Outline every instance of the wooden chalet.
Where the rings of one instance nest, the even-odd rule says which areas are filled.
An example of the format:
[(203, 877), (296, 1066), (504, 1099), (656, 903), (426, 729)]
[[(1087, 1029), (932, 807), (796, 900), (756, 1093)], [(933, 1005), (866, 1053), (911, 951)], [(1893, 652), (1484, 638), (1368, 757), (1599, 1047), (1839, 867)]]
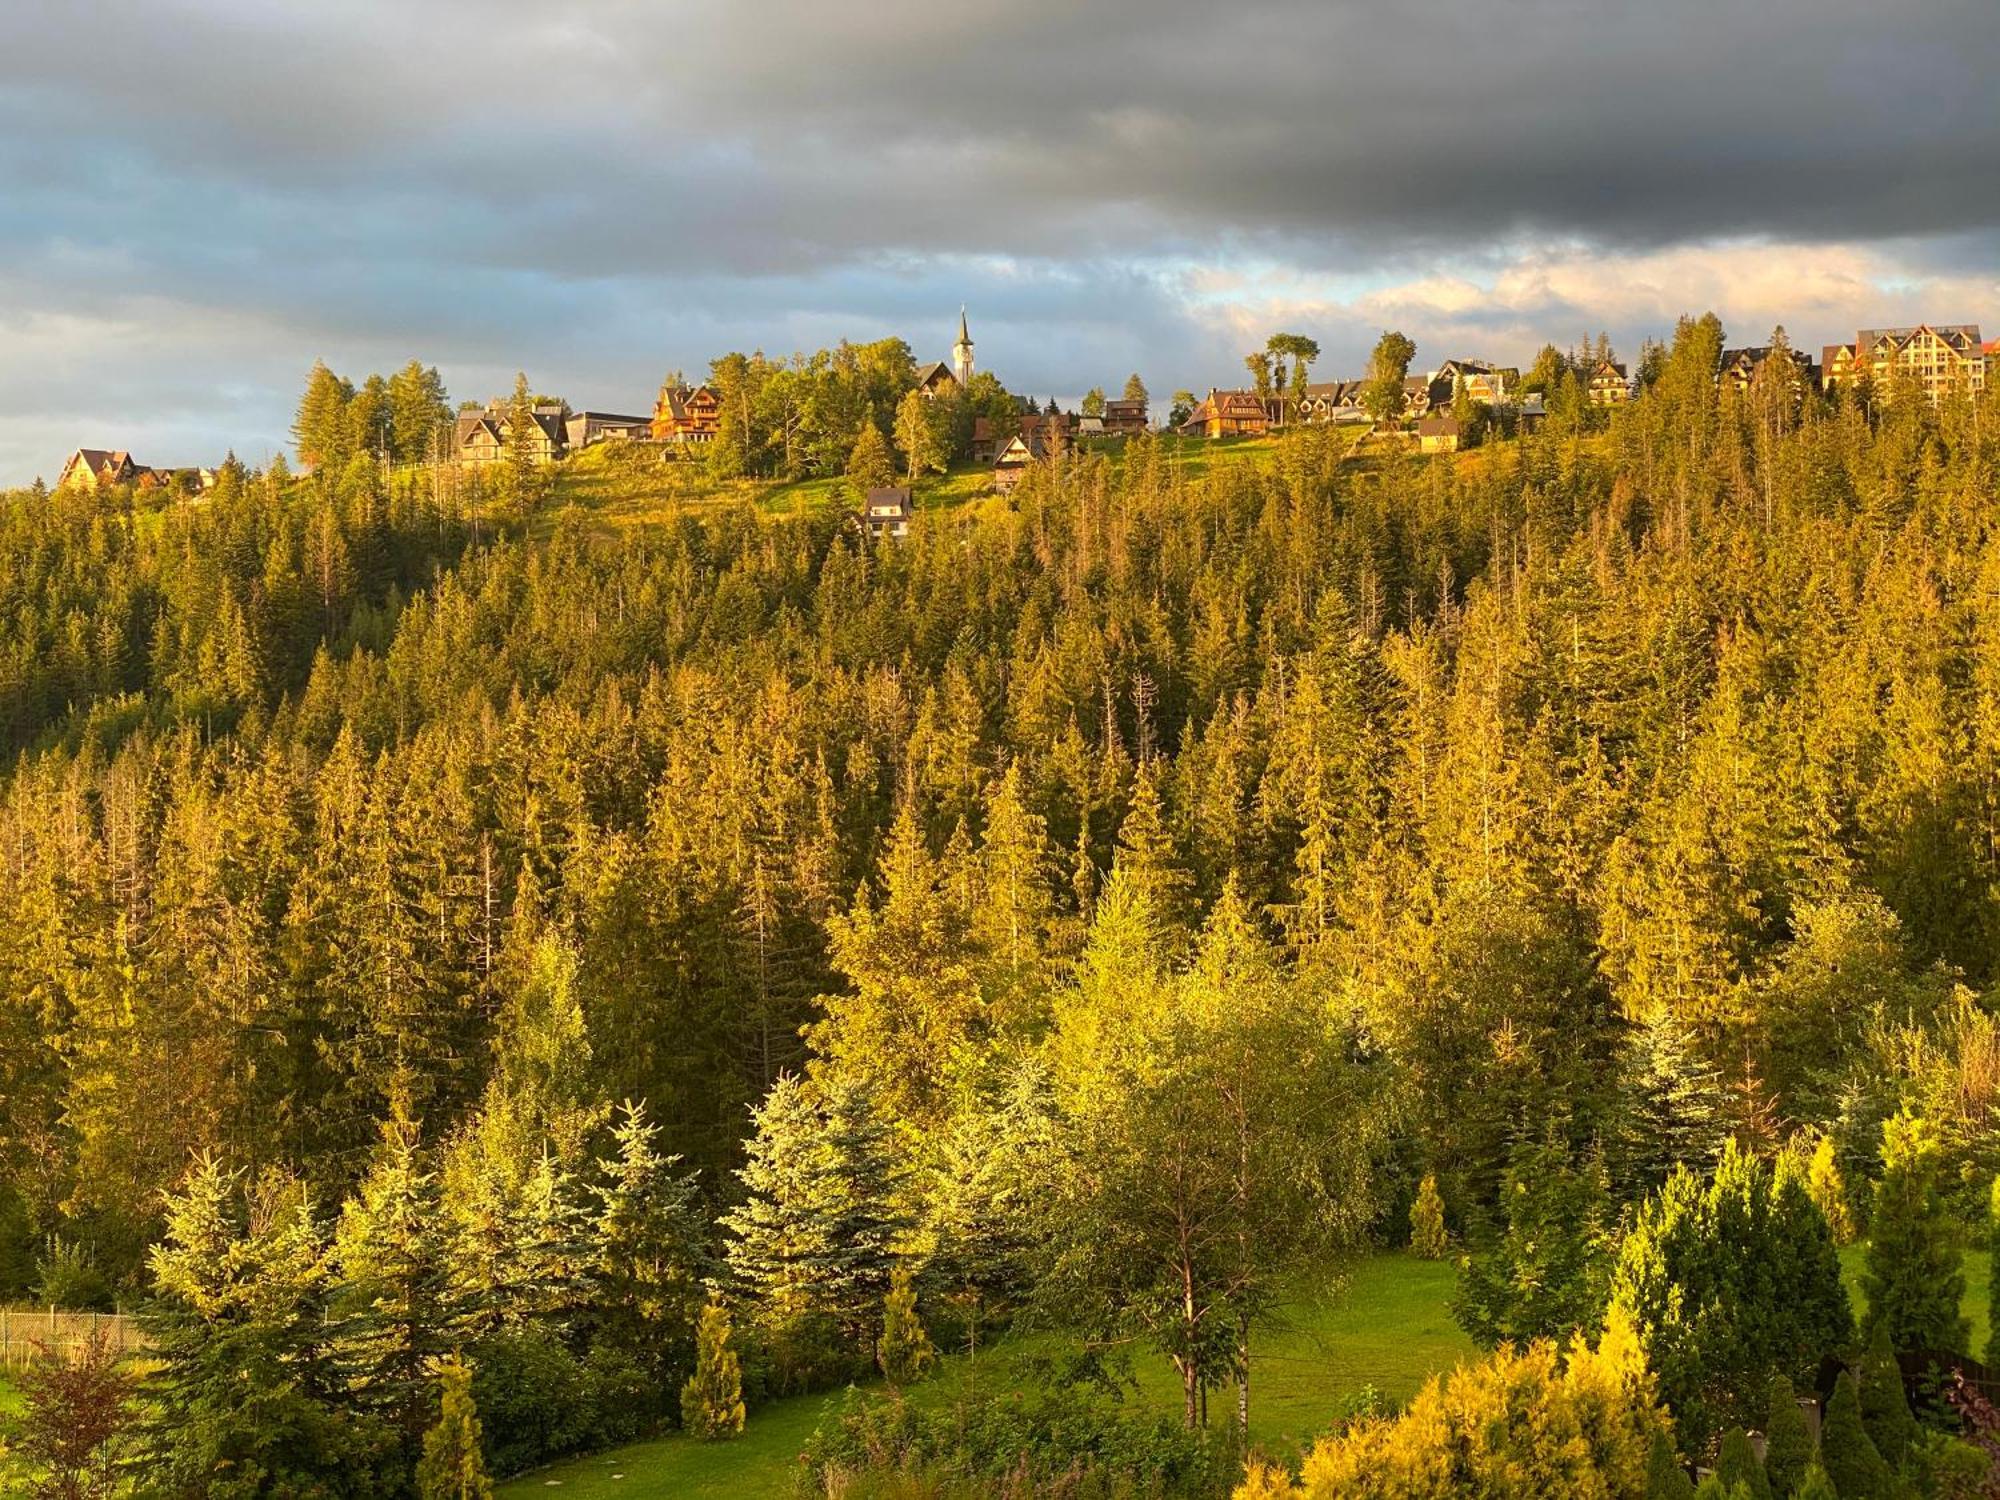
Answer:
[(1144, 399), (1130, 400), (1120, 399), (1106, 399), (1102, 415), (1103, 431), (1110, 436), (1131, 436), (1145, 433), (1149, 428), (1148, 404)]
[[(454, 455), (461, 466), (476, 467), (500, 461), (507, 456), (514, 438), (512, 404), (495, 400), (482, 410), (459, 413), (454, 428)], [(529, 410), (533, 426), (525, 440), (531, 457), (535, 463), (551, 463), (567, 452), (566, 410), (559, 404), (538, 404)]]
[(1860, 330), (1851, 344), (1824, 346), (1820, 368), (1821, 380), (1827, 390), (1869, 381), (1879, 399), (1900, 379), (1913, 380), (1934, 403), (1952, 391), (1978, 392), (1984, 388), (1992, 345), (1982, 342), (1978, 325), (1925, 325), (1908, 328)]
[(870, 489), (866, 495), (863, 508), (863, 519), (871, 539), (878, 541), (886, 537), (900, 539), (907, 535), (914, 509), (911, 489), (907, 486)]
[(1049, 447), (1040, 431), (1016, 433), (999, 447), (994, 462), (992, 481), (995, 490), (1004, 493), (1012, 491), (1032, 464), (1048, 456)]
[(1014, 419), (1012, 432), (989, 417), (979, 416), (974, 419), (971, 455), (974, 463), (995, 463), (1010, 438), (1017, 434), (1027, 437), (1032, 443), (1043, 444), (1052, 434), (1070, 442), (1081, 434), (1081, 421), (1074, 413), (1022, 412)]
[(123, 484), (137, 484), (155, 472), (135, 462), (127, 451), (80, 448), (71, 455), (62, 468), (56, 487), (95, 490)]
[(934, 361), (917, 372), (917, 390), (928, 399), (955, 394), (959, 388), (959, 383), (950, 366), (942, 361)]
[(1496, 367), (1487, 362), (1473, 359), (1448, 359), (1429, 376), (1429, 406), (1447, 406), (1453, 399), (1458, 381), (1462, 380), (1471, 399), (1490, 405), (1497, 405), (1506, 401), (1520, 379), (1518, 370), (1508, 367)]
[(1197, 404), (1179, 430), (1184, 434), (1211, 438), (1263, 435), (1282, 423), (1282, 401), (1275, 397), (1259, 397), (1253, 390), (1220, 390), (1212, 388), (1207, 397)]
[(650, 435), (654, 441), (681, 444), (705, 443), (712, 440), (719, 434), (721, 426), (721, 401), (719, 395), (706, 384), (696, 387), (670, 382), (661, 388), (650, 424)]
[[(1722, 350), (1717, 376), (1718, 384), (1739, 394), (1746, 393), (1773, 352), (1769, 345)], [(1802, 350), (1791, 350), (1790, 355), (1801, 390), (1814, 381), (1815, 372), (1808, 355)]]
[(1587, 382), (1587, 400), (1593, 406), (1606, 407), (1623, 403), (1631, 397), (1631, 385), (1626, 365), (1609, 359), (1600, 361), (1592, 371)]

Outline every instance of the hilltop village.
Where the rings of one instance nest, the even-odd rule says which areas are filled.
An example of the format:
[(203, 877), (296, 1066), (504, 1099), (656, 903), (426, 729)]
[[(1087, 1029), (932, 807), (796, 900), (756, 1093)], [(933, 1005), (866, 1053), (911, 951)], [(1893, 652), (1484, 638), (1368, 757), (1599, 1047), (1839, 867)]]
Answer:
[[(1456, 354), (1424, 369), (1409, 338), (1385, 332), (1360, 376), (1316, 382), (1317, 341), (1283, 332), (1244, 359), (1250, 384), (1179, 392), (1157, 420), (1150, 392), (1135, 372), (1115, 397), (1095, 387), (1071, 410), (1014, 393), (979, 366), (964, 310), (948, 358), (920, 365), (902, 339), (847, 345), (784, 361), (734, 353), (714, 361), (705, 380), (669, 374), (646, 414), (574, 408), (564, 399), (534, 394), (523, 376), (513, 396), (448, 408), (439, 374), (414, 362), (393, 377), (371, 376), (358, 387), (315, 365), (294, 428), (298, 458), (310, 470), (363, 458), (382, 464), (424, 464), (477, 475), (515, 464), (546, 465), (607, 443), (705, 465), (722, 478), (743, 474), (786, 479), (845, 472), (855, 483), (870, 532), (900, 536), (912, 515), (911, 488), (927, 473), (969, 468), (987, 473), (991, 491), (1005, 494), (1031, 466), (1072, 448), (1153, 433), (1208, 440), (1260, 438), (1294, 425), (1346, 425), (1426, 453), (1451, 452), (1536, 430), (1554, 414), (1600, 412), (1623, 405), (1660, 376), (1667, 346), (1648, 339), (1635, 362), (1620, 359), (1602, 334), (1567, 351), (1546, 344), (1528, 369)], [(1824, 345), (1818, 359), (1791, 344), (1780, 326), (1763, 345), (1729, 347), (1712, 315), (1717, 386), (1742, 397), (1770, 389), (1795, 406), (1811, 396), (1875, 406), (1910, 391), (1933, 401), (1983, 390), (2000, 341), (1984, 342), (1977, 323), (1860, 329), (1846, 342)], [(153, 468), (121, 448), (80, 447), (62, 465), (56, 487), (202, 493), (216, 485), (217, 468)]]

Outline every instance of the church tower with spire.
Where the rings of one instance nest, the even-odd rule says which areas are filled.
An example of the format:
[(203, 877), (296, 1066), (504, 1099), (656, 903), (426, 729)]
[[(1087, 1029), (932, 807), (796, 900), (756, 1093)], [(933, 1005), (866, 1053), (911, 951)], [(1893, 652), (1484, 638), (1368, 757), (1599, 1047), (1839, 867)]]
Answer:
[(953, 373), (960, 387), (964, 388), (968, 386), (974, 371), (974, 346), (967, 326), (965, 310), (962, 305), (960, 331), (952, 351)]

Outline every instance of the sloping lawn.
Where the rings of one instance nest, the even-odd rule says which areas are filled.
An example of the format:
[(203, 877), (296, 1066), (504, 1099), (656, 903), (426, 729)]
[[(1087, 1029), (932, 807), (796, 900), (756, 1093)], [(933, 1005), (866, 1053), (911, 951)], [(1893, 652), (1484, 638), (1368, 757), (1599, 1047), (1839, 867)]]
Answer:
[[(1252, 1441), (1271, 1453), (1289, 1453), (1336, 1418), (1349, 1398), (1371, 1384), (1391, 1401), (1406, 1400), (1433, 1373), (1475, 1356), (1474, 1345), (1454, 1326), (1446, 1306), (1455, 1280), (1452, 1265), (1386, 1254), (1358, 1263), (1341, 1284), (1310, 1287), (1252, 1342)], [(774, 1402), (753, 1412), (740, 1440), (706, 1445), (676, 1435), (553, 1466), (499, 1485), (498, 1494), (513, 1500), (554, 1489), (567, 1496), (717, 1497), (782, 1494), (815, 1427), (839, 1407), (841, 1392)], [(975, 1383), (985, 1390), (1020, 1388), (1025, 1382), (1023, 1362), (1054, 1346), (1051, 1338), (1006, 1340), (973, 1362), (961, 1354), (944, 1360), (937, 1378), (912, 1392), (913, 1401), (942, 1402)], [(1178, 1413), (1181, 1389), (1166, 1361), (1149, 1356), (1136, 1369), (1141, 1399), (1159, 1412)], [(1211, 1393), (1211, 1422), (1226, 1421), (1233, 1408), (1233, 1393)]]

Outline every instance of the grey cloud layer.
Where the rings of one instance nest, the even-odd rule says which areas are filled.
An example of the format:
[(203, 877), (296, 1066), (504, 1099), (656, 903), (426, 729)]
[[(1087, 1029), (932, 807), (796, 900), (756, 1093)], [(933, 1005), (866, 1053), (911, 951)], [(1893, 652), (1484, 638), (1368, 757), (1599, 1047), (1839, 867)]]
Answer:
[[(1301, 273), (1420, 277), (1428, 264), (1554, 239), (1620, 252), (1741, 235), (1866, 240), (1896, 234), (1978, 273), (2000, 245), (2000, 27), (1991, 0), (1645, 0), (1435, 0), (1404, 6), (1313, 0), (1223, 6), (1189, 1), (811, 4), (404, 0), (309, 6), (285, 0), (25, 0), (0, 58), (0, 396), (21, 379), (6, 357), (29, 312), (56, 309), (106, 324), (139, 293), (188, 309), (180, 344), (111, 380), (218, 379), (243, 342), (203, 336), (203, 308), (261, 324), (271, 360), (292, 369), (333, 348), (413, 352), (475, 371), (599, 358), (607, 371), (697, 361), (721, 343), (787, 344), (888, 326), (958, 291), (1020, 328), (1031, 381), (1055, 385), (1062, 355), (1116, 343), (1185, 365), (1212, 345), (1176, 302), (1172, 268), (1251, 257)], [(19, 476), (0, 433), (0, 480)]]

